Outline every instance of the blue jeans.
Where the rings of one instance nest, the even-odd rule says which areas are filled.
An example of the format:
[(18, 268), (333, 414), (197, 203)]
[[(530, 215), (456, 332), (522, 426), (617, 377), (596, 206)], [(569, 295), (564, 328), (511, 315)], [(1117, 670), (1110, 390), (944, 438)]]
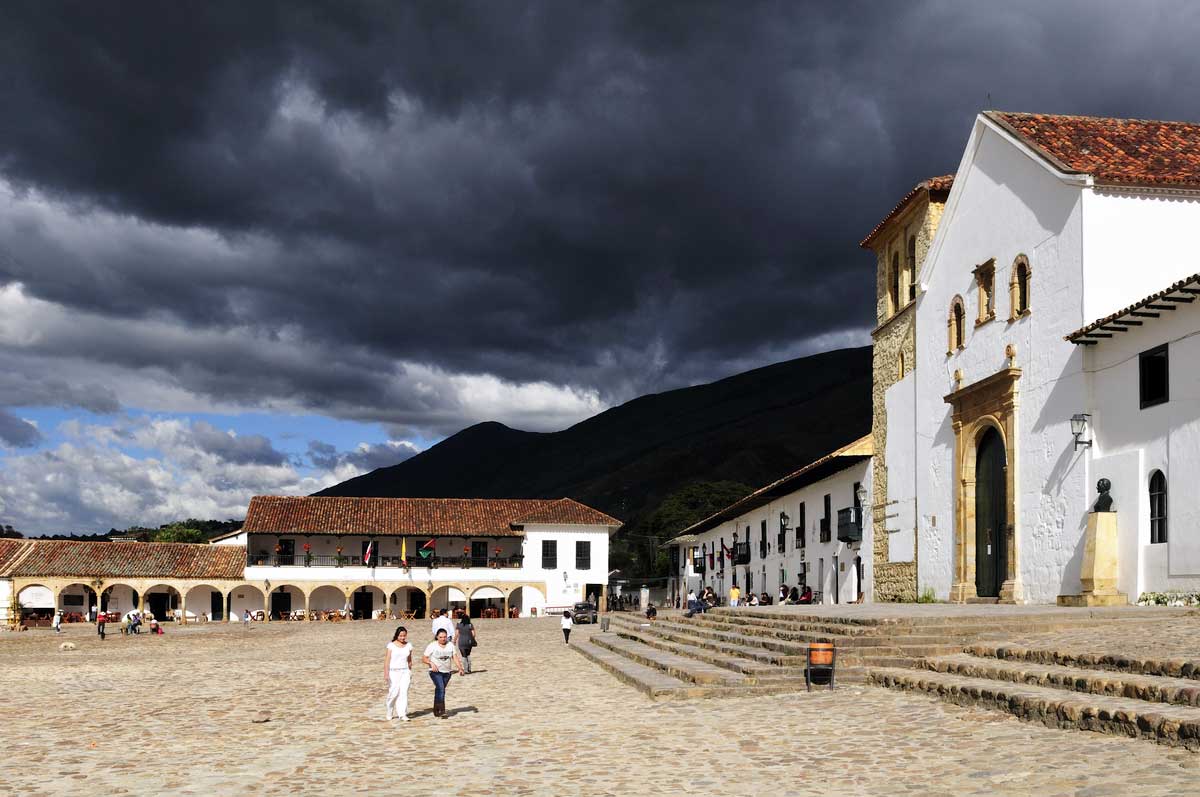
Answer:
[(446, 689), (453, 673), (444, 673), (431, 671), (430, 676), (435, 688), (434, 700), (437, 702), (444, 702)]

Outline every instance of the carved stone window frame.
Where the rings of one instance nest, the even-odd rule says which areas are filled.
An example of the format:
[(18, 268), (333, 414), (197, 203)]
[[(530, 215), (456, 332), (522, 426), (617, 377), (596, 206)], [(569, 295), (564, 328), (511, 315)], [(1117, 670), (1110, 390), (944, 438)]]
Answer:
[(978, 311), (975, 323), (977, 327), (990, 321), (995, 318), (995, 259), (991, 259), (977, 266), (972, 272), (975, 278), (977, 289), (977, 303)]
[(965, 348), (965, 305), (961, 296), (957, 294), (951, 301), (947, 321), (948, 345), (946, 355), (948, 357)]
[[(1015, 321), (1031, 314), (1031, 293), (1032, 269), (1026, 256), (1022, 254), (1016, 257), (1012, 265), (1009, 283), (1010, 312), (1009, 321)], [(1024, 284), (1025, 298), (1024, 307), (1021, 306), (1021, 287), (1020, 270), (1023, 265), (1025, 275)]]

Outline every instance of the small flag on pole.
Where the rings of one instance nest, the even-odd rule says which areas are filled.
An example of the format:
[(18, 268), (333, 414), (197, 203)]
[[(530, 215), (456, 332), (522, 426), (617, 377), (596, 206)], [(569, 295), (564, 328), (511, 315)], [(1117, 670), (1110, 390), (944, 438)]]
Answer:
[(401, 558), (401, 562), (404, 567), (408, 566), (406, 550), (406, 540), (402, 537)]
[(374, 542), (373, 540), (369, 542), (367, 547), (363, 555), (363, 565), (370, 565), (373, 550)]

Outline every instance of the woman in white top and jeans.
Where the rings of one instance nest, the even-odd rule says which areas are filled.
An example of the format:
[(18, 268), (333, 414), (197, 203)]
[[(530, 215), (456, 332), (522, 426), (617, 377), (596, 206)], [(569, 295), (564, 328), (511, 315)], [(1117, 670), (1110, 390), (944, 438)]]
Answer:
[(434, 705), (434, 717), (447, 718), (445, 707), (445, 693), (452, 674), (452, 669), (456, 666), (459, 673), (464, 674), (463, 666), (457, 649), (449, 641), (445, 630), (439, 628), (433, 641), (424, 650), (423, 661), (429, 668), (430, 677), (435, 686)]
[(573, 620), (570, 611), (564, 611), (562, 615), (561, 626), (564, 638), (564, 643), (569, 644), (569, 638), (573, 625)]
[(396, 629), (392, 641), (388, 644), (385, 659), (385, 677), (389, 687), (386, 702), (386, 720), (392, 720), (394, 708), (396, 716), (403, 721), (409, 721), (407, 714), (408, 693), (411, 681), (412, 646), (407, 640), (407, 629), (401, 626)]

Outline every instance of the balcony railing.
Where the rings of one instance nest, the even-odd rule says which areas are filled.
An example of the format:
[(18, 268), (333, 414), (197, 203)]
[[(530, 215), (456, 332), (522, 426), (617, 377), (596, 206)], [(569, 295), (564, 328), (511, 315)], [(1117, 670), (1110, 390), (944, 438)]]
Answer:
[(838, 524), (837, 537), (840, 542), (853, 543), (860, 542), (862, 537), (861, 510), (858, 506), (838, 510)]
[[(306, 555), (302, 553), (293, 555), (265, 554), (251, 554), (247, 556), (247, 566), (296, 567), (364, 567), (362, 556), (313, 554)], [(444, 557), (432, 556), (425, 558), (415, 555), (408, 557), (408, 568), (477, 568), (510, 569), (523, 567), (523, 555), (491, 556), (486, 559), (468, 556), (458, 557)], [(367, 566), (378, 568), (404, 568), (399, 556), (378, 556)]]
[(827, 517), (822, 517), (819, 522), (820, 542), (826, 543), (831, 541), (831, 519)]

